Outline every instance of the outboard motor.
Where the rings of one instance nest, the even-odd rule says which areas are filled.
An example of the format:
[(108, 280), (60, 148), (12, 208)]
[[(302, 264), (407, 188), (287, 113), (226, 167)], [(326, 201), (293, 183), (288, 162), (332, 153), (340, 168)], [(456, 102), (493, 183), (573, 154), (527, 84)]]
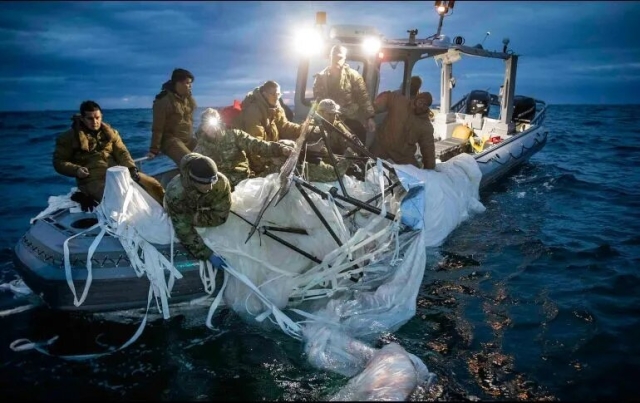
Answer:
[(536, 112), (536, 103), (534, 99), (529, 97), (523, 96), (514, 96), (513, 116), (512, 120), (517, 123), (523, 122), (529, 124), (534, 117)]
[(465, 113), (474, 115), (479, 113), (483, 116), (487, 116), (490, 108), (490, 104), (491, 98), (490, 94), (486, 91), (482, 90), (474, 90), (469, 93), (466, 102), (466, 108)]

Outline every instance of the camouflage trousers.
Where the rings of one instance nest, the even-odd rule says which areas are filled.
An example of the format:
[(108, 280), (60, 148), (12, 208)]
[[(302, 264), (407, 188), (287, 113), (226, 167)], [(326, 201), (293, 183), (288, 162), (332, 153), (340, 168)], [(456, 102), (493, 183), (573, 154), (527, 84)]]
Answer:
[[(161, 184), (154, 178), (140, 172), (139, 171), (140, 180), (139, 185), (144, 188), (147, 193), (162, 206), (163, 202), (165, 191)], [(84, 184), (78, 186), (80, 191), (92, 197), (97, 201), (101, 201), (104, 193), (105, 183), (104, 179), (94, 181)]]

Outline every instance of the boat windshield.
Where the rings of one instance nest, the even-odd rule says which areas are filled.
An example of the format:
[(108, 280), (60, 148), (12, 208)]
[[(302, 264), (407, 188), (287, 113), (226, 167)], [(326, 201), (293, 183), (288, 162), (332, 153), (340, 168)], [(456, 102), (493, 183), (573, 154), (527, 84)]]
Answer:
[(380, 75), (379, 84), (377, 90), (377, 94), (386, 91), (394, 91), (398, 90), (402, 91), (405, 67), (406, 65), (405, 61), (401, 60), (402, 61), (383, 61), (380, 65)]

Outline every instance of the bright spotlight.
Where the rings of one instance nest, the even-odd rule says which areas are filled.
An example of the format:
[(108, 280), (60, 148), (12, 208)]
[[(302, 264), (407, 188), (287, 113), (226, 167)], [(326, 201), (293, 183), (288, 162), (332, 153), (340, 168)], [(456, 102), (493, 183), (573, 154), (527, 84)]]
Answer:
[(218, 126), (220, 122), (221, 121), (217, 118), (212, 116), (208, 118), (206, 123), (207, 123), (208, 126)]
[(455, 1), (453, 0), (445, 1), (441, 1), (439, 0), (435, 2), (435, 6), (436, 10), (439, 15), (443, 16), (453, 9)]
[(312, 56), (320, 53), (322, 49), (324, 42), (320, 33), (318, 30), (308, 28), (302, 30), (298, 33), (296, 35), (294, 44), (296, 52), (304, 56)]
[(365, 39), (362, 43), (362, 46), (365, 53), (369, 55), (373, 55), (377, 53), (380, 49), (381, 47), (381, 43), (380, 39), (372, 37), (370, 37)]

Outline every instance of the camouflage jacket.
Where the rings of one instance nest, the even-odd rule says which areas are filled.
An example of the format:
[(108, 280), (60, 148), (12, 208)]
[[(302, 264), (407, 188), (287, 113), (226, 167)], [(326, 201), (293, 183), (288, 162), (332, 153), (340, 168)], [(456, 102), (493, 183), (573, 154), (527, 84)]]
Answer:
[(198, 106), (192, 96), (182, 97), (173, 91), (169, 81), (163, 85), (161, 93), (157, 94), (153, 104), (153, 112), (152, 137), (150, 147), (150, 151), (156, 153), (160, 151), (165, 147), (166, 141), (170, 138), (176, 137), (187, 144), (192, 136), (193, 126), (193, 114)]
[[(255, 88), (252, 92), (248, 93), (242, 103), (242, 110), (240, 114), (234, 118), (232, 125), (233, 127), (244, 131), (252, 136), (261, 140), (276, 142), (282, 139), (289, 139), (294, 140), (301, 134), (301, 126), (287, 120), (284, 109), (278, 104), (274, 107), (270, 107), (265, 99), (260, 92), (259, 88)], [(265, 166), (269, 164), (267, 160), (257, 155), (252, 154), (248, 156), (252, 170), (258, 173), (265, 171)]]
[[(435, 169), (435, 144), (433, 134), (433, 127), (431, 123), (429, 114), (418, 116), (414, 114), (410, 99), (402, 94), (387, 91), (380, 94), (375, 101), (375, 107), (378, 112), (388, 112), (382, 124), (378, 126), (375, 138), (370, 151), (377, 157), (388, 159), (397, 164), (411, 164), (420, 168)], [(423, 167), (418, 162), (416, 156), (416, 143), (421, 151)]]
[[(135, 163), (117, 131), (104, 122), (96, 135), (91, 135), (79, 119), (75, 118), (71, 128), (57, 137), (55, 149), (53, 155), (53, 165), (55, 170), (63, 175), (75, 178), (79, 187), (83, 185), (97, 181), (105, 181), (106, 171), (109, 167), (119, 165), (127, 167), (135, 167)], [(81, 179), (76, 177), (76, 173), (79, 167), (86, 167), (89, 171), (89, 176)]]
[(242, 130), (234, 129), (229, 129), (223, 130), (221, 135), (210, 135), (200, 126), (196, 132), (196, 136), (198, 143), (194, 150), (194, 152), (210, 157), (216, 162), (218, 170), (227, 176), (231, 184), (232, 189), (241, 181), (248, 178), (253, 177), (255, 173), (251, 169), (249, 163), (248, 156), (274, 157), (283, 156), (282, 150), (285, 146), (276, 142), (264, 141), (251, 136)]
[[(321, 136), (315, 133), (308, 134), (307, 150), (312, 149), (323, 156), (323, 158), (328, 157), (327, 146), (332, 150), (334, 154), (341, 155), (345, 154), (347, 148), (357, 149), (349, 142), (344, 138), (346, 136), (353, 140), (357, 144), (364, 148), (366, 147), (360, 141), (346, 126), (338, 116), (332, 126), (328, 121), (319, 119), (313, 122), (324, 128), (325, 132), (327, 136), (328, 144), (324, 144), (324, 142), (317, 143), (322, 145), (318, 151), (318, 147), (309, 147), (309, 143), (320, 140)], [(340, 132), (345, 135), (345, 136), (341, 135)]]
[(374, 110), (364, 81), (361, 75), (355, 70), (344, 64), (336, 87), (331, 87), (329, 78), (330, 66), (315, 75), (313, 89), (314, 99), (319, 100), (330, 98), (340, 105), (342, 114), (348, 118), (363, 121), (374, 116)]
[(193, 185), (188, 173), (189, 164), (199, 155), (194, 152), (183, 158), (180, 165), (180, 174), (174, 177), (167, 186), (164, 201), (164, 207), (171, 218), (176, 235), (184, 247), (198, 259), (205, 260), (209, 258), (212, 253), (193, 227), (214, 227), (226, 223), (231, 207), (231, 191), (228, 179), (218, 171), (218, 180), (209, 193), (200, 193)]

